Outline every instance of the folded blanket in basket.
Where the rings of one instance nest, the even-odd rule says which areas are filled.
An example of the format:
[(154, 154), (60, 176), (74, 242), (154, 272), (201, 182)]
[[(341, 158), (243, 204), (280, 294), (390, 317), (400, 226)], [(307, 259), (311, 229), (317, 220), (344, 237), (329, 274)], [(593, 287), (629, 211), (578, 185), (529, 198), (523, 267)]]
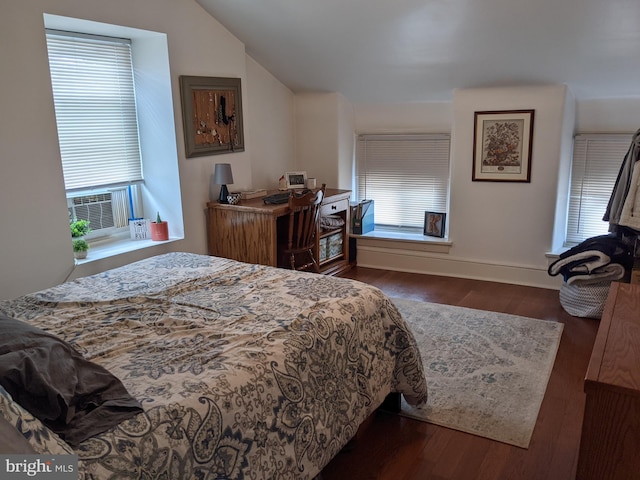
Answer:
[(612, 235), (603, 235), (590, 238), (577, 245), (565, 252), (554, 262), (548, 268), (549, 275), (554, 276), (562, 274), (565, 282), (577, 275), (582, 279), (592, 275), (599, 275), (600, 280), (616, 277), (620, 272), (620, 267), (614, 267), (603, 270), (604, 267), (617, 264), (621, 267), (623, 274), (618, 278), (612, 278), (612, 281), (623, 277), (626, 272), (632, 268), (633, 262), (632, 248), (620, 239)]
[(566, 283), (569, 284), (579, 283), (583, 285), (598, 283), (605, 281), (615, 281), (624, 278), (626, 270), (623, 266), (617, 263), (612, 263), (596, 269), (584, 274), (574, 273), (566, 278)]
[(596, 250), (587, 250), (589, 251), (580, 252), (565, 258), (560, 258), (549, 266), (549, 274), (553, 276), (562, 273), (564, 277), (579, 274), (588, 274), (592, 271), (611, 263), (611, 258), (603, 252)]

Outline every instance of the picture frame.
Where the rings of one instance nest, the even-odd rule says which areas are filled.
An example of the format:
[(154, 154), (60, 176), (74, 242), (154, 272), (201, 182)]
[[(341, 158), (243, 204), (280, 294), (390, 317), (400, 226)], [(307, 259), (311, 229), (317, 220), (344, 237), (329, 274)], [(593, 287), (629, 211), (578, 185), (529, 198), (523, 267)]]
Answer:
[(179, 76), (182, 107), (186, 158), (244, 151), (245, 147), (244, 142), (241, 84), (241, 78), (186, 76)]
[(472, 181), (507, 182), (531, 182), (531, 172), (532, 145), (534, 122), (534, 110), (507, 110), (503, 111), (479, 111), (474, 114), (473, 168)]
[(423, 234), (426, 236), (431, 236), (436, 237), (443, 238), (445, 234), (446, 224), (446, 213), (442, 213), (436, 212), (425, 211), (424, 230)]
[(306, 187), (307, 173), (306, 171), (296, 171), (292, 172), (285, 172), (286, 188), (289, 189), (298, 189)]

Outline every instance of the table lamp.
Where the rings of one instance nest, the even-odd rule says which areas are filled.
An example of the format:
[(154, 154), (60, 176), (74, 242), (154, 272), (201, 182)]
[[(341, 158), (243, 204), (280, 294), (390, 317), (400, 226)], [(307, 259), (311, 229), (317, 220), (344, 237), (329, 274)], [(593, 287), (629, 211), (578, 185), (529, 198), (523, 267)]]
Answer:
[(232, 174), (231, 165), (227, 163), (219, 163), (215, 165), (213, 182), (216, 184), (221, 185), (220, 192), (218, 199), (219, 203), (224, 204), (228, 204), (227, 196), (230, 194), (227, 188), (227, 184), (233, 184), (233, 178)]

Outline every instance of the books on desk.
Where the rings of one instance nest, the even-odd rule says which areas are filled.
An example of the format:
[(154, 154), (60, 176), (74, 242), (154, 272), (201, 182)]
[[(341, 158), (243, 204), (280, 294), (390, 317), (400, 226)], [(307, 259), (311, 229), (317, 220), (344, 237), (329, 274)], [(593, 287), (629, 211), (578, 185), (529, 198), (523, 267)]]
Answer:
[(241, 192), (241, 198), (244, 199), (251, 199), (256, 198), (263, 197), (267, 195), (267, 191), (264, 189), (259, 189), (257, 190), (256, 190)]

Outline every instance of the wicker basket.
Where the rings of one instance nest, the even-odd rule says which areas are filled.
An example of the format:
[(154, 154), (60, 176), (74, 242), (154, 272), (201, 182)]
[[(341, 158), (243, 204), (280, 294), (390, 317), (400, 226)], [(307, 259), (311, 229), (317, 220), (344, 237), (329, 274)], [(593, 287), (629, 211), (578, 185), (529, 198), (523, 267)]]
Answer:
[(611, 283), (611, 281), (606, 281), (602, 282), (584, 284), (580, 282), (574, 282), (571, 284), (563, 283), (559, 291), (560, 302), (565, 311), (573, 316), (580, 317), (600, 319), (603, 311)]

